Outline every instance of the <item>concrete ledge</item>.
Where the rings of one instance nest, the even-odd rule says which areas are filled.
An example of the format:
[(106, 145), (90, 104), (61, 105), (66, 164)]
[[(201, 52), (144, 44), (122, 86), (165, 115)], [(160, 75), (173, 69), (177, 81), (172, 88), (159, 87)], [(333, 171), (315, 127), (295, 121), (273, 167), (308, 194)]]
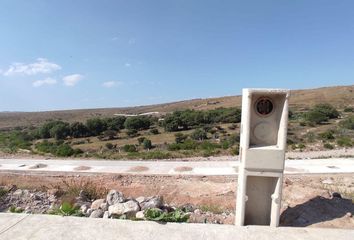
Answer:
[(225, 240), (258, 239), (266, 240), (269, 239), (276, 240), (285, 239), (289, 240), (302, 239), (312, 240), (333, 239), (350, 240), (354, 239), (354, 230), (332, 229), (306, 228), (294, 228), (286, 227), (274, 228), (257, 226), (239, 227), (228, 225), (200, 224), (179, 224), (175, 223), (161, 224), (154, 222), (141, 221), (139, 222), (124, 220), (100, 219), (96, 219), (73, 217), (65, 217), (46, 215), (28, 215), (22, 214), (0, 213), (0, 239), (46, 240), (50, 239), (93, 240), (101, 239), (108, 240), (136, 240), (140, 239), (149, 240), (172, 240), (176, 239), (191, 240), (201, 239), (206, 240), (211, 240), (218, 239)]

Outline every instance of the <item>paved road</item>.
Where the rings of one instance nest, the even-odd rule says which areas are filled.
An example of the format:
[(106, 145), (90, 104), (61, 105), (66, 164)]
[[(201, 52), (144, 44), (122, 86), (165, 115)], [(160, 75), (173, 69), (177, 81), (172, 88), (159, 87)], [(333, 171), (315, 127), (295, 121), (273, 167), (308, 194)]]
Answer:
[(333, 229), (280, 227), (276, 228), (264, 226), (256, 226), (238, 227), (231, 225), (205, 224), (198, 224), (186, 223), (182, 224), (174, 223), (161, 224), (153, 222), (143, 221), (135, 221), (111, 219), (102, 219), (71, 217), (66, 217), (47, 215), (30, 215), (20, 214), (0, 213), (0, 239), (45, 240), (50, 239), (67, 240), (65, 239), (77, 240), (93, 240), (100, 239), (111, 240), (115, 239), (126, 240), (138, 240), (142, 239), (147, 240), (175, 240), (179, 239), (184, 240), (194, 240), (198, 239), (207, 240), (213, 240), (217, 239), (224, 240), (256, 240), (260, 239), (265, 240), (296, 240), (300, 239), (313, 240), (335, 240), (339, 239), (344, 240), (350, 240), (354, 239), (354, 230)]
[[(239, 163), (239, 161), (150, 161), (118, 161), (96, 160), (51, 160), (17, 159), (0, 159), (0, 172), (9, 171), (66, 172), (106, 173), (135, 174), (170, 175), (182, 174), (187, 175), (237, 175)], [(334, 173), (354, 173), (354, 158), (339, 159), (335, 158), (329, 159), (295, 160), (286, 160), (285, 167), (285, 174), (305, 174)]]

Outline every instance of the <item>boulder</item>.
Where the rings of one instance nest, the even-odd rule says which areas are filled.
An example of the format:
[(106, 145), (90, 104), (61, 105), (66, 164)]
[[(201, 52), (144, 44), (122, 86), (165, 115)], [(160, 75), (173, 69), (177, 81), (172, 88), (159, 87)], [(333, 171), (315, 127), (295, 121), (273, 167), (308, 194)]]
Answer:
[(125, 199), (124, 200), (124, 195), (122, 193), (115, 190), (110, 190), (108, 194), (107, 195), (106, 199), (108, 204), (111, 205), (113, 205), (119, 203), (123, 203)]
[(98, 210), (95, 210), (91, 213), (89, 217), (92, 218), (102, 218), (104, 214), (104, 211), (100, 209), (96, 209)]
[(148, 198), (144, 201), (140, 203), (141, 209), (143, 210), (151, 208), (161, 208), (163, 205), (163, 200), (161, 196), (153, 196)]
[(141, 220), (145, 219), (144, 212), (145, 211), (138, 211), (135, 216), (136, 219), (141, 219)]
[(103, 211), (107, 211), (109, 206), (107, 202), (105, 202), (101, 204), (100, 207)]
[(93, 201), (91, 205), (91, 208), (96, 210), (97, 209), (101, 208), (101, 206), (104, 202), (105, 204), (105, 199), (98, 199), (94, 201)]
[(139, 197), (135, 199), (139, 204), (147, 200), (146, 199), (146, 198), (142, 196)]
[(109, 217), (109, 212), (107, 211), (105, 211), (103, 215), (103, 218), (108, 219)]
[(125, 215), (130, 216), (135, 215), (139, 210), (140, 212), (140, 207), (138, 203), (135, 201), (131, 200), (124, 203), (117, 203), (113, 205), (109, 206), (108, 210), (109, 214), (109, 216), (115, 215), (118, 216)]

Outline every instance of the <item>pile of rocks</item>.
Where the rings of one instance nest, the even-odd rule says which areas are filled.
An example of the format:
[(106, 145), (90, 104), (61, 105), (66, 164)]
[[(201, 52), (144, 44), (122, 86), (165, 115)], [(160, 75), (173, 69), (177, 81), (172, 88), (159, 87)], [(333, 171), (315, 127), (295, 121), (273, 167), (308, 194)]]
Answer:
[(75, 203), (80, 205), (80, 209), (83, 214), (88, 217), (95, 218), (104, 218), (139, 219), (144, 219), (144, 210), (151, 208), (155, 208), (160, 209), (164, 211), (170, 211), (175, 209), (163, 203), (163, 199), (159, 196), (147, 197), (130, 198), (125, 198), (122, 192), (114, 190), (110, 190), (105, 199), (98, 199), (91, 202), (79, 202)]
[(49, 209), (50, 209), (58, 203), (58, 200), (54, 192), (49, 191), (45, 192), (35, 190), (19, 189), (15, 186), (9, 187), (11, 188), (2, 187), (2, 191), (6, 191), (7, 194), (0, 199), (0, 211), (6, 210), (12, 207), (14, 208), (15, 212), (34, 213), (47, 213)]

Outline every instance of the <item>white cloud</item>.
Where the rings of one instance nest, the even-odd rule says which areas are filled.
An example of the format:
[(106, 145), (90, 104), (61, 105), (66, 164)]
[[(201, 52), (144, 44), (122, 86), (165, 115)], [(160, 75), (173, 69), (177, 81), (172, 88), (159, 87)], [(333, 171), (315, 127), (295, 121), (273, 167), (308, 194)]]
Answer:
[(108, 82), (104, 82), (102, 85), (103, 87), (110, 88), (116, 86), (118, 86), (122, 84), (122, 82), (116, 81), (106, 81)]
[(127, 67), (131, 67), (131, 64), (129, 63), (125, 63), (125, 65), (123, 66)]
[(47, 78), (43, 80), (38, 80), (33, 82), (32, 85), (35, 87), (40, 87), (44, 85), (53, 85), (57, 83), (57, 81), (55, 79), (51, 78)]
[(44, 58), (38, 58), (37, 60), (36, 58), (36, 62), (27, 64), (23, 63), (12, 63), (6, 71), (2, 71), (4, 76), (23, 75), (34, 75), (42, 73), (50, 73), (54, 71), (62, 69), (61, 68), (61, 66), (55, 63), (51, 62)]
[(78, 74), (74, 74), (66, 76), (63, 79), (64, 85), (69, 86), (75, 86), (78, 82), (84, 78), (82, 75)]

